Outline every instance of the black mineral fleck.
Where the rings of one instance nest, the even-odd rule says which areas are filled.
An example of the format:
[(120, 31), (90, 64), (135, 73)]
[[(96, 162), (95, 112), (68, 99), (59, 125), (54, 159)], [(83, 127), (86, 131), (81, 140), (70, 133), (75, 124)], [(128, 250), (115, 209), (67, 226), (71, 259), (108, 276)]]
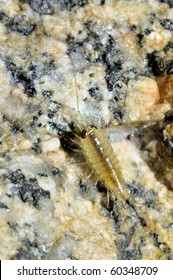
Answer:
[(129, 249), (122, 252), (123, 251), (121, 251), (118, 256), (119, 259), (122, 260), (134, 260), (141, 259), (141, 255), (140, 251), (136, 249), (132, 249), (132, 250)]
[(151, 32), (152, 31), (148, 29), (144, 29), (144, 33), (145, 35), (149, 35)]
[(56, 5), (57, 1), (55, 0), (50, 0), (52, 1), (46, 0), (27, 0), (24, 2), (28, 2), (28, 3), (33, 10), (38, 13), (42, 15), (53, 15), (55, 12), (55, 8), (57, 4)]
[(42, 92), (43, 97), (46, 99), (50, 100), (52, 98), (53, 94), (53, 92), (51, 91), (46, 90)]
[(15, 83), (24, 85), (25, 91), (28, 95), (30, 97), (32, 97), (36, 95), (37, 93), (35, 88), (33, 79), (29, 77), (25, 70), (21, 67), (18, 67), (15, 65), (10, 57), (5, 57), (4, 59), (7, 70), (9, 71)]
[(52, 171), (52, 175), (55, 176), (60, 174), (61, 173), (60, 169), (57, 168), (53, 168)]
[(165, 45), (164, 49), (165, 52), (172, 51), (173, 51), (173, 43), (172, 42), (168, 42), (166, 46)]
[(59, 0), (61, 10), (66, 10), (71, 11), (73, 8), (78, 7), (83, 7), (87, 4), (88, 0), (70, 0), (72, 1), (66, 0)]
[(80, 194), (83, 195), (87, 192), (87, 187), (86, 183), (82, 180), (80, 180), (79, 185)]
[(139, 216), (140, 223), (142, 227), (146, 227), (147, 225), (146, 220), (142, 217)]
[[(40, 154), (42, 153), (42, 150), (39, 144), (40, 143), (35, 142), (31, 148), (35, 153)], [(38, 127), (41, 127), (43, 125), (39, 124), (38, 123)]]
[(133, 32), (137, 30), (137, 26), (136, 25), (132, 25), (130, 30)]
[(116, 241), (116, 245), (119, 251), (118, 254), (118, 259), (123, 260), (129, 260), (140, 259), (141, 257), (141, 255), (140, 250), (139, 250), (136, 248), (129, 248), (135, 246), (131, 244), (131, 238), (128, 233), (125, 237), (126, 239), (123, 238), (123, 239), (117, 242)]
[(2, 21), (5, 16), (5, 13), (1, 11), (0, 12), (0, 21)]
[(19, 188), (19, 196), (23, 202), (28, 202), (32, 203), (35, 208), (37, 208), (39, 207), (39, 203), (38, 205), (41, 196), (46, 198), (50, 198), (50, 194), (49, 191), (46, 191), (39, 187), (37, 180), (34, 178), (28, 178), (30, 179), (26, 180), (25, 181)]
[(0, 201), (0, 209), (4, 209), (8, 210), (9, 209), (6, 205), (5, 203), (4, 205), (4, 203)]
[(27, 0), (24, 2), (28, 2), (28, 3), (33, 10), (41, 15), (52, 15), (56, 12), (61, 10), (62, 11), (66, 10), (69, 11), (70, 11), (77, 7), (83, 7), (87, 4), (88, 0), (70, 0), (72, 1), (66, 0), (50, 0), (52, 1), (46, 0)]
[(142, 198), (148, 206), (152, 205), (153, 204), (154, 206), (154, 203), (157, 197), (157, 193), (152, 190), (147, 190), (140, 184), (133, 180), (131, 183), (132, 184), (127, 184), (127, 187), (132, 195), (132, 196)]
[(31, 77), (33, 78), (31, 79), (35, 79), (39, 76), (36, 75), (38, 75), (37, 66), (38, 65), (34, 64), (34, 62), (31, 62), (29, 66), (28, 72), (29, 72)]
[(162, 243), (161, 243), (157, 240), (159, 239), (159, 235), (158, 234), (154, 232), (155, 233), (152, 233), (154, 241), (154, 246), (158, 248), (159, 248)]
[(63, 136), (65, 132), (65, 128), (60, 124), (53, 121), (48, 121), (48, 123), (51, 129), (55, 131), (58, 136)]
[[(115, 84), (120, 78), (120, 72), (122, 68), (122, 61), (119, 60), (119, 61), (114, 62), (113, 64), (109, 64), (107, 61), (106, 66), (106, 73), (105, 78), (107, 85), (108, 90), (111, 91), (114, 89), (115, 85)], [(107, 60), (105, 57), (105, 61)]]
[(8, 20), (8, 21), (5, 25), (9, 31), (20, 33), (22, 35), (27, 36), (31, 34), (34, 30), (36, 26), (36, 24), (32, 23), (31, 23), (25, 19), (25, 17), (24, 15), (20, 17), (15, 17)]
[(10, 125), (10, 130), (11, 130), (13, 134), (15, 134), (20, 131), (22, 130), (20, 129), (19, 125)]
[(44, 252), (43, 250), (37, 242), (38, 241), (31, 241), (27, 238), (21, 242), (22, 246), (18, 249), (16, 255), (14, 257), (15, 260), (31, 260), (44, 259), (46, 254), (45, 250)]
[(137, 36), (139, 45), (142, 46), (143, 46), (143, 42), (144, 34), (140, 33), (138, 33)]
[(25, 14), (20, 15), (22, 16), (17, 16), (11, 17), (7, 14), (3, 13), (5, 12), (0, 11), (0, 20), (4, 25), (7, 28), (8, 32), (16, 32), (24, 36), (28, 36), (29, 35), (35, 30), (36, 26), (36, 24), (30, 20), (32, 19), (28, 20)]
[(165, 20), (161, 20), (160, 22), (163, 27), (168, 30), (173, 31), (173, 21), (172, 21), (168, 19), (163, 19)]
[[(16, 195), (17, 194), (24, 203), (27, 202), (28, 202), (34, 206), (36, 208), (40, 207), (39, 206), (39, 201), (41, 197), (44, 197), (50, 199), (50, 192), (45, 190), (40, 187), (36, 178), (26, 178), (20, 169), (16, 169), (15, 171), (11, 171), (11, 172), (8, 177), (8, 178), (13, 185), (14, 185), (11, 191), (13, 193), (12, 194)], [(14, 187), (14, 192), (13, 190)]]
[(17, 184), (21, 184), (25, 181), (25, 177), (23, 173), (22, 173), (20, 169), (16, 169), (15, 171), (12, 171), (8, 177), (8, 179), (12, 182), (10, 183)]
[(115, 110), (113, 113), (114, 120), (115, 119), (119, 121), (121, 121), (123, 117), (123, 112), (120, 110)]
[(88, 90), (90, 95), (94, 100), (99, 101), (101, 100), (101, 95), (99, 89), (100, 88), (96, 85), (92, 87)]
[(48, 112), (48, 117), (51, 119), (56, 115), (57, 111), (52, 109), (49, 109)]

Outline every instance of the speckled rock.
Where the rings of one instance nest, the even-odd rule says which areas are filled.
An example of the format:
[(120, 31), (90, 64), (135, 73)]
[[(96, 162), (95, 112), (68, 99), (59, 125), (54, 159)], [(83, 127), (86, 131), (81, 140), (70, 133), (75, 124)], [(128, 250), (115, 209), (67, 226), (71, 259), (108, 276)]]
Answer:
[[(173, 61), (173, 12), (172, 1), (147, 0), (115, 1), (86, 0), (60, 1), (9, 0), (0, 2), (0, 191), (0, 259), (173, 259), (173, 187), (172, 183), (173, 161), (172, 149)], [(89, 126), (98, 128), (106, 133), (119, 163), (129, 197), (125, 202), (119, 192), (111, 193), (107, 202), (107, 189), (93, 173), (83, 156), (78, 140), (80, 132)]]

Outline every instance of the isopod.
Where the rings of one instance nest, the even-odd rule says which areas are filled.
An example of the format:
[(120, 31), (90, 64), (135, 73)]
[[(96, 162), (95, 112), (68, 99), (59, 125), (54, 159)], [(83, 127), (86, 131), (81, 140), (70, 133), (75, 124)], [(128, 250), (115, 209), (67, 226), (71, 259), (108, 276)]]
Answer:
[(118, 161), (108, 139), (100, 129), (88, 127), (82, 132), (86, 132), (84, 138), (80, 140), (81, 145), (81, 149), (84, 156), (88, 165), (93, 172), (97, 177), (107, 188), (115, 193), (120, 192), (123, 199), (125, 200), (129, 198), (129, 194), (126, 188), (125, 189), (125, 184)]

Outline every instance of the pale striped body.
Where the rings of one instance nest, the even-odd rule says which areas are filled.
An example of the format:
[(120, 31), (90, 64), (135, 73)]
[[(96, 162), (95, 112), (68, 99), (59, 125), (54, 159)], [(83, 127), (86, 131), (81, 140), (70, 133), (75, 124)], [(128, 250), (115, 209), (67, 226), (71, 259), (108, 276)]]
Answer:
[(88, 128), (85, 139), (81, 139), (81, 149), (84, 156), (88, 165), (97, 177), (97, 179), (101, 181), (106, 187), (117, 194), (119, 192), (124, 199), (128, 199), (130, 195), (126, 187), (119, 164), (118, 160), (108, 139), (104, 133), (99, 129), (92, 128)]

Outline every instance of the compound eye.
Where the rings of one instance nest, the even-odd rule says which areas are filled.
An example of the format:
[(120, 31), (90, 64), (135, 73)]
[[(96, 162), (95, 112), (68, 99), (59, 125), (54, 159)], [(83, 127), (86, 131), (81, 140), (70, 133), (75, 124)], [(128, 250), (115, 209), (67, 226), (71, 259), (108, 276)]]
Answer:
[(84, 140), (86, 138), (87, 134), (87, 130), (83, 129), (81, 133), (81, 136)]

